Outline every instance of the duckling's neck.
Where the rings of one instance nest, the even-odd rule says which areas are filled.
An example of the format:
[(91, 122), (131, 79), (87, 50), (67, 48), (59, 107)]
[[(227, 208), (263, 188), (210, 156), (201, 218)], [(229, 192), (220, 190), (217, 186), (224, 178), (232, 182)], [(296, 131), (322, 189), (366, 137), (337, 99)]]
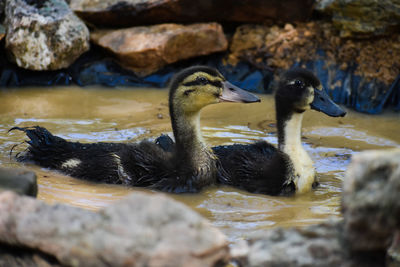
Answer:
[(315, 178), (315, 170), (313, 164), (313, 162), (303, 147), (301, 141), (301, 132), (303, 113), (292, 113), (277, 119), (278, 127), (278, 145), (279, 149), (288, 155), (292, 161), (294, 173), (292, 178), (296, 186), (297, 192), (302, 193), (310, 191)]
[(216, 158), (212, 151), (205, 143), (201, 134), (200, 127), (200, 111), (187, 113), (180, 112), (179, 110), (175, 110), (171, 117), (176, 145), (176, 154), (182, 162), (188, 166), (190, 166), (197, 175), (198, 183), (202, 183), (209, 184), (210, 179), (215, 179), (216, 167), (215, 159)]
[(206, 146), (203, 140), (200, 130), (200, 112), (192, 112), (194, 113), (183, 114), (173, 118), (174, 124), (173, 129), (177, 147), (181, 148), (180, 154), (187, 152), (194, 155), (193, 152), (201, 152)]

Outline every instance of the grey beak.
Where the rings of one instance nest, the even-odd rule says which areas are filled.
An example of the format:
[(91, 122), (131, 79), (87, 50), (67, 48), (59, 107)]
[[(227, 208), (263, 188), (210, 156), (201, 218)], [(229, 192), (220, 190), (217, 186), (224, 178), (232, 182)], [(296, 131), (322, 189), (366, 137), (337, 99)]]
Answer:
[(314, 89), (314, 99), (312, 103), (310, 104), (312, 109), (322, 112), (332, 117), (342, 117), (346, 115), (346, 111), (344, 110), (339, 106), (335, 103), (333, 101), (324, 90)]
[(219, 98), (220, 98), (221, 102), (236, 102), (247, 103), (260, 102), (260, 100), (257, 96), (242, 89), (234, 85), (227, 81), (226, 81), (224, 82), (223, 83), (223, 89), (222, 93)]

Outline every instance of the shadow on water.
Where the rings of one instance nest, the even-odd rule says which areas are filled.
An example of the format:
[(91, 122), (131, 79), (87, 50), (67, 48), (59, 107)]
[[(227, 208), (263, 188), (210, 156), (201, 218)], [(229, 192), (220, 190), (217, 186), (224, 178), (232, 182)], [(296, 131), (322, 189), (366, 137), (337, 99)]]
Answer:
[[(206, 217), (216, 226), (226, 233), (232, 242), (250, 234), (267, 228), (279, 226), (301, 226), (320, 222), (331, 216), (340, 216), (340, 201), (341, 185), (346, 167), (354, 153), (368, 149), (382, 149), (400, 146), (400, 114), (389, 114), (374, 116), (350, 112), (343, 118), (331, 118), (314, 111), (310, 111), (305, 114), (303, 125), (303, 144), (315, 163), (321, 186), (308, 194), (292, 197), (274, 197), (252, 194), (227, 187), (211, 187), (196, 195), (172, 195), (172, 197), (188, 205)], [(6, 133), (13, 126), (40, 125), (46, 127), (55, 134), (68, 139), (83, 142), (105, 141), (120, 142), (134, 142), (140, 139), (157, 137), (161, 133), (171, 133), (167, 101), (167, 91), (150, 89), (140, 90), (88, 88), (84, 89), (68, 87), (55, 90), (46, 88), (19, 89), (0, 92), (0, 167), (23, 167), (9, 158), (9, 151), (14, 144), (19, 143), (25, 138), (22, 133), (16, 132)], [(223, 104), (206, 107), (202, 114), (202, 129), (206, 141), (211, 145), (238, 143), (249, 143), (261, 139), (277, 144), (273, 100), (271, 96), (261, 96), (263, 103), (251, 104)], [(48, 203), (63, 203), (88, 209), (97, 210), (131, 193), (139, 191), (151, 192), (145, 189), (130, 188), (112, 185), (96, 184), (76, 179), (34, 166), (24, 166), (36, 172), (39, 179), (39, 198)], [(24, 144), (16, 149), (22, 151)]]

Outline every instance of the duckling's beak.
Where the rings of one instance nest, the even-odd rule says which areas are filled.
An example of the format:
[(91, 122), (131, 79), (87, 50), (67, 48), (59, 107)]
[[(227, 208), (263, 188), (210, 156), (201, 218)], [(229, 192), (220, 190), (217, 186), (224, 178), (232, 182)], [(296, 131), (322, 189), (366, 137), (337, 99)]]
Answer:
[(236, 102), (247, 103), (260, 102), (260, 100), (257, 96), (242, 89), (234, 85), (227, 81), (223, 81), (223, 89), (222, 93), (219, 97), (222, 103), (223, 102)]
[(335, 103), (333, 101), (327, 94), (324, 90), (323, 88), (314, 88), (314, 99), (312, 103), (310, 104), (312, 109), (322, 112), (332, 117), (342, 117), (346, 115), (346, 111), (344, 110), (339, 106)]

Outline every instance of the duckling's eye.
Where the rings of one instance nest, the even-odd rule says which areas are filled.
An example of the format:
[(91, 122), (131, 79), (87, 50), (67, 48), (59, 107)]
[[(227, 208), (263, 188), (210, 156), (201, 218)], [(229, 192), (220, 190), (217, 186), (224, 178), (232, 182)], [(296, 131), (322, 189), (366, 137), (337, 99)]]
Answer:
[(303, 87), (303, 82), (299, 80), (295, 80), (295, 85), (299, 87)]
[(201, 76), (196, 79), (199, 83), (200, 83), (204, 85), (208, 83), (208, 80), (204, 77)]

